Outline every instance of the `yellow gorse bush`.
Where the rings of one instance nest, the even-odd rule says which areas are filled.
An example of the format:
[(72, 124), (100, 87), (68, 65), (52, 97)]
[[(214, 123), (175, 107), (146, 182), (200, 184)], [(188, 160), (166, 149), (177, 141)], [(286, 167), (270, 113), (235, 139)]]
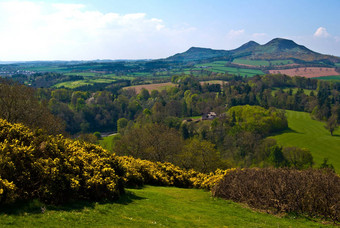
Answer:
[(170, 163), (153, 162), (145, 160), (137, 159), (127, 156), (123, 156), (118, 158), (125, 170), (124, 180), (128, 186), (141, 186), (144, 184), (157, 185), (168, 186), (185, 187), (189, 187), (200, 188), (209, 190), (213, 187), (222, 179), (224, 175), (228, 174), (233, 169), (223, 170), (217, 170), (208, 174), (201, 173), (193, 170), (185, 170), (178, 167)]
[(61, 135), (57, 136), (48, 136), (39, 131), (32, 132), (27, 128), (20, 124), (11, 124), (4, 120), (0, 119), (0, 203), (11, 202), (17, 199), (27, 200), (28, 199), (39, 199), (46, 202), (57, 203), (61, 203), (70, 200), (81, 199), (100, 200), (117, 198), (124, 189), (122, 178), (124, 174), (124, 170), (119, 163), (116, 156), (95, 145), (67, 139)]

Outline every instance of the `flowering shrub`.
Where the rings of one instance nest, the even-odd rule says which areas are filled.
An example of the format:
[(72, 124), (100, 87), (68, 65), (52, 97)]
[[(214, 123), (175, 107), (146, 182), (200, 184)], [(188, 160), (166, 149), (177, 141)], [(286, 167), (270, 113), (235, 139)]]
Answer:
[(20, 124), (11, 124), (4, 120), (0, 119), (0, 203), (10, 202), (19, 199), (39, 199), (46, 202), (59, 203), (76, 199), (91, 199), (100, 200), (117, 198), (123, 191), (123, 182), (122, 177), (124, 172), (118, 161), (116, 156), (95, 145), (77, 141), (66, 139), (62, 136), (50, 136), (42, 134), (40, 130), (33, 132)]
[(193, 170), (185, 170), (178, 167), (170, 163), (153, 162), (145, 160), (137, 159), (131, 157), (123, 156), (118, 158), (121, 164), (125, 169), (125, 174), (124, 178), (126, 185), (132, 187), (137, 186), (141, 186), (145, 184), (167, 186), (172, 186), (188, 188), (192, 187), (205, 189), (210, 190), (214, 186), (227, 174), (234, 169), (224, 170), (217, 170), (208, 174), (201, 173)]

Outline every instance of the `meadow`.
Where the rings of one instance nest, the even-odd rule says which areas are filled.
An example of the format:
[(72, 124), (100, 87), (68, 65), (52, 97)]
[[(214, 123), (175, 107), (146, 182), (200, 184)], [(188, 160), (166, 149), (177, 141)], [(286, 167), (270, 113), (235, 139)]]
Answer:
[(340, 75), (335, 75), (337, 76), (330, 76), (316, 77), (315, 79), (325, 80), (336, 81), (340, 81)]
[(237, 58), (239, 59), (234, 59), (232, 63), (236, 64), (245, 65), (254, 66), (258, 67), (263, 66), (267, 67), (269, 66), (273, 66), (286, 65), (295, 63), (291, 60), (274, 60), (270, 61), (264, 60), (253, 60), (245, 59)]
[(89, 85), (93, 85), (99, 83), (111, 83), (117, 80), (110, 78), (102, 78), (98, 77), (98, 78), (91, 79), (86, 79), (82, 80), (72, 81), (62, 82), (54, 85), (53, 87), (55, 88), (59, 88), (63, 87), (71, 89), (74, 89), (81, 86)]
[(284, 146), (295, 146), (309, 149), (312, 153), (314, 160), (316, 168), (323, 162), (324, 158), (328, 158), (328, 162), (332, 164), (337, 172), (340, 172), (340, 129), (338, 129), (334, 132), (334, 136), (331, 136), (330, 132), (324, 128), (325, 123), (318, 121), (312, 119), (309, 113), (295, 111), (291, 111), (287, 110), (286, 113), (288, 120), (288, 125), (289, 129), (277, 135), (271, 137), (276, 139), (278, 143)]
[(185, 189), (173, 187), (163, 187), (145, 186), (144, 188), (138, 189), (127, 189), (126, 194), (121, 197), (118, 201), (112, 202), (93, 203), (87, 202), (80, 202), (62, 206), (45, 206), (37, 202), (25, 205), (4, 208), (0, 210), (0, 227), (91, 227), (95, 226), (104, 227), (148, 227), (152, 226), (179, 227), (293, 227), (331, 227), (331, 225), (324, 225), (302, 217), (295, 218), (294, 214), (281, 217), (254, 211), (243, 205), (217, 198), (211, 197), (211, 193), (203, 190), (193, 189)]
[[(283, 91), (285, 92), (289, 92), (290, 89), (292, 89), (292, 94), (296, 94), (296, 92), (297, 92), (299, 88), (293, 87), (295, 88), (284, 88)], [(310, 95), (310, 94), (313, 90), (314, 94), (317, 94), (317, 91), (316, 90), (304, 89), (303, 90), (306, 95)], [(280, 88), (275, 87), (273, 88), (272, 89), (272, 95), (274, 96), (275, 94)]]
[(199, 64), (195, 65), (196, 69), (199, 67), (202, 67), (199, 69), (204, 69), (212, 72), (219, 73), (226, 73), (238, 75), (245, 77), (245, 76), (250, 77), (254, 76), (255, 75), (260, 75), (264, 74), (261, 70), (251, 69), (245, 69), (237, 67), (230, 67), (224, 66), (229, 62), (225, 61), (217, 61), (213, 62), (204, 64)]

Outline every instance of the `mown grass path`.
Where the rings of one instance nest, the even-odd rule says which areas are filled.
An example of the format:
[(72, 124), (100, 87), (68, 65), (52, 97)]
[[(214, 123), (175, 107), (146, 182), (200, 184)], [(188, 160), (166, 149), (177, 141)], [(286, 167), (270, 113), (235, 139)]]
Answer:
[(12, 210), (12, 213), (8, 213), (0, 212), (0, 227), (107, 227), (319, 227), (324, 225), (302, 218), (295, 219), (291, 217), (280, 218), (276, 216), (264, 213), (255, 212), (238, 204), (218, 198), (212, 198), (210, 192), (194, 189), (183, 189), (172, 187), (160, 187), (146, 186), (145, 188), (139, 189), (131, 189), (127, 190), (127, 194), (118, 201), (113, 203), (87, 203), (73, 204), (69, 206), (51, 208), (48, 207), (43, 215), (39, 205), (35, 208), (31, 206), (29, 210), (20, 209)]
[(338, 173), (340, 172), (340, 129), (336, 130), (333, 134), (335, 136), (331, 136), (330, 132), (324, 128), (325, 123), (320, 121), (312, 120), (310, 114), (303, 112), (291, 111), (287, 110), (286, 113), (288, 119), (288, 123), (289, 129), (278, 135), (271, 137), (278, 141), (278, 143), (284, 146), (295, 146), (309, 149), (313, 156), (316, 168), (322, 163), (324, 158), (328, 158), (328, 163), (332, 163)]

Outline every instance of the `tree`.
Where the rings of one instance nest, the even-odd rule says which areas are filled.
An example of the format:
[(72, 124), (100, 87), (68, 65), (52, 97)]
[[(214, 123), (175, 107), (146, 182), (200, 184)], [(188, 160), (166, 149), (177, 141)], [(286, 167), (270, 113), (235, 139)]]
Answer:
[(118, 118), (117, 125), (117, 129), (118, 133), (122, 134), (124, 130), (124, 129), (128, 124), (128, 120), (125, 118), (120, 118), (119, 120)]
[(178, 156), (178, 164), (182, 167), (189, 169), (194, 169), (198, 171), (206, 173), (207, 172), (211, 172), (221, 167), (222, 163), (221, 161), (219, 152), (215, 149), (215, 145), (208, 141), (204, 140), (200, 140), (197, 138), (195, 138), (188, 141), (188, 142), (184, 147), (182, 152)]
[(325, 126), (324, 126), (331, 134), (332, 137), (333, 135), (334, 130), (338, 128), (337, 117), (337, 116), (333, 114), (327, 121)]
[(283, 148), (283, 154), (285, 158), (289, 163), (290, 166), (298, 169), (309, 168), (310, 168), (313, 166), (314, 162), (313, 163), (313, 158), (309, 150), (304, 148), (292, 147), (287, 147)]
[(167, 162), (174, 162), (175, 155), (182, 150), (182, 140), (180, 134), (174, 129), (161, 124), (153, 124), (151, 123), (140, 125), (138, 123), (122, 136), (121, 140), (117, 142), (115, 150), (117, 154), (124, 155), (131, 155), (138, 158), (154, 161)]
[(0, 79), (0, 117), (7, 120), (12, 123), (22, 123), (33, 128), (41, 128), (47, 131), (48, 133), (53, 134), (63, 133), (65, 128), (62, 120), (52, 115), (48, 109), (46, 104), (42, 102), (39, 102), (35, 95), (35, 89), (4, 79)]

